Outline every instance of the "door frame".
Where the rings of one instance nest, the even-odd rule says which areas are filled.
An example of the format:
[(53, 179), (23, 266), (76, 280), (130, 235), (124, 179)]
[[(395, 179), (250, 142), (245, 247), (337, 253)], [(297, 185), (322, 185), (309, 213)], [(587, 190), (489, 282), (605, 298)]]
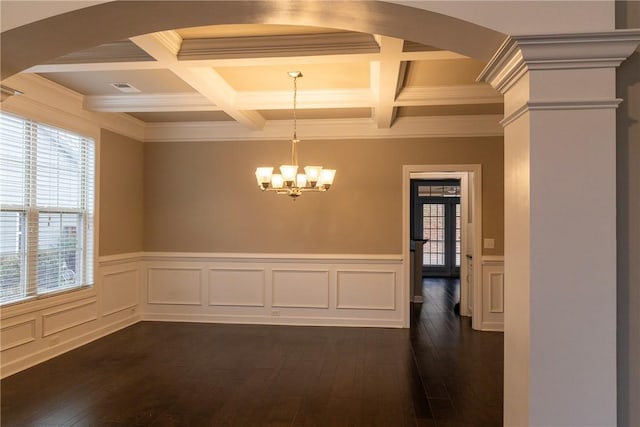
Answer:
[[(482, 168), (480, 164), (455, 164), (453, 165), (403, 165), (402, 231), (403, 256), (402, 260), (403, 282), (405, 311), (405, 324), (408, 328), (410, 324), (410, 304), (411, 300), (410, 275), (410, 251), (411, 179), (440, 179), (455, 178), (461, 180), (461, 195), (460, 200), (463, 224), (467, 224), (467, 213), (471, 210), (473, 217), (473, 231), (470, 236), (466, 227), (462, 228), (461, 244), (463, 248), (469, 247), (473, 258), (472, 271), (468, 272), (466, 262), (461, 262), (460, 315), (472, 317), (472, 328), (479, 329), (482, 300), (480, 292), (480, 270), (482, 250)], [(470, 288), (464, 285), (464, 279), (471, 273), (473, 279)], [(470, 210), (468, 206), (471, 202)]]

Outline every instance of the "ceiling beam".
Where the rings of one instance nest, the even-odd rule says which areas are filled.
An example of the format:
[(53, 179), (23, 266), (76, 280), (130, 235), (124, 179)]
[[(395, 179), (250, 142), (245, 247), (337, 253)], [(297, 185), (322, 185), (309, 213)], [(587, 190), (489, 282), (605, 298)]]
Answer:
[[(223, 111), (220, 107), (201, 94), (195, 92), (191, 93), (97, 95), (84, 97), (84, 105), (88, 110), (107, 112), (155, 112), (178, 111)], [(498, 104), (503, 102), (502, 96), (488, 84), (477, 83), (469, 85), (430, 87), (409, 87), (402, 90), (393, 104), (394, 107), (409, 106), (423, 106), (467, 104)], [(374, 99), (370, 89), (341, 89), (337, 90), (298, 90), (297, 108), (301, 109), (342, 108), (370, 108)], [(235, 107), (240, 110), (291, 110), (291, 91), (246, 91), (235, 93)]]
[[(191, 67), (209, 67), (213, 68), (228, 67), (283, 65), (294, 63), (303, 65), (349, 63), (355, 62), (376, 61), (380, 59), (380, 53), (350, 53), (346, 54), (278, 56), (270, 57), (245, 57), (218, 59), (201, 59), (179, 60), (181, 64)], [(124, 70), (139, 70), (166, 69), (165, 63), (154, 61), (99, 62), (86, 62), (56, 64), (47, 64), (37, 65), (24, 71), (24, 73), (53, 73), (99, 71)], [(402, 61), (424, 61), (462, 59), (469, 59), (465, 56), (449, 51), (422, 51), (420, 52), (401, 52), (398, 58)]]
[(146, 52), (162, 65), (199, 92), (213, 104), (237, 121), (248, 128), (254, 130), (262, 129), (266, 120), (256, 111), (238, 109), (235, 104), (236, 92), (216, 71), (209, 67), (190, 67), (178, 61), (177, 57), (181, 43), (181, 37), (174, 31), (164, 31), (166, 32), (155, 33), (134, 37), (130, 40)]
[(371, 62), (371, 88), (374, 99), (374, 120), (378, 128), (382, 129), (391, 127), (395, 119), (396, 111), (394, 104), (396, 96), (398, 92), (398, 84), (403, 80), (405, 68), (400, 58), (402, 52), (404, 40), (383, 36), (379, 36), (377, 39), (380, 45), (380, 56), (379, 60)]

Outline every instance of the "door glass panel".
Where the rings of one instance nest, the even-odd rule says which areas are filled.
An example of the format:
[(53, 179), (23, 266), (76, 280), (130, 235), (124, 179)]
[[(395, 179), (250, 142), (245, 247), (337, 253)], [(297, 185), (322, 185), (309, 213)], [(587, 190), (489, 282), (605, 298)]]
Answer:
[(429, 240), (424, 244), (423, 265), (428, 266), (445, 266), (445, 205), (438, 203), (423, 204), (423, 239)]

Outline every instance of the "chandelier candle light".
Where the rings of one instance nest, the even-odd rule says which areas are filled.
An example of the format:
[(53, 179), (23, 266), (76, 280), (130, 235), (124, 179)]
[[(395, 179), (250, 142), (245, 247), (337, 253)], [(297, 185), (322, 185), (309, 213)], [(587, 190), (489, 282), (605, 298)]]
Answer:
[(292, 71), (287, 74), (294, 79), (293, 115), (293, 137), (291, 140), (291, 163), (287, 165), (281, 165), (279, 169), (281, 174), (273, 174), (273, 167), (258, 167), (255, 173), (258, 185), (262, 191), (273, 191), (277, 194), (289, 195), (294, 200), (304, 192), (323, 192), (328, 190), (333, 183), (336, 170), (330, 169), (325, 169), (321, 166), (304, 166), (304, 173), (298, 173), (298, 158), (297, 145), (299, 141), (297, 137), (297, 119), (296, 115), (297, 99), (297, 79), (303, 76), (300, 71)]

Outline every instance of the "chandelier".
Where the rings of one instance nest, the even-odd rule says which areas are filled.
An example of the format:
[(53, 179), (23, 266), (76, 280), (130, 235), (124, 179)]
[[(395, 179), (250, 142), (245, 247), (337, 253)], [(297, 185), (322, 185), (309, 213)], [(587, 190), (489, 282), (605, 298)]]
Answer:
[(297, 137), (297, 119), (296, 115), (297, 101), (297, 79), (303, 76), (300, 71), (292, 71), (287, 73), (293, 80), (294, 89), (293, 100), (293, 137), (291, 140), (291, 163), (287, 165), (283, 165), (279, 166), (280, 174), (273, 174), (274, 167), (258, 167), (255, 173), (258, 185), (262, 191), (272, 191), (278, 194), (291, 196), (294, 200), (305, 192), (323, 192), (328, 190), (331, 186), (333, 182), (336, 170), (330, 169), (325, 169), (321, 166), (304, 166), (304, 173), (298, 173), (298, 156), (297, 145), (300, 141)]

